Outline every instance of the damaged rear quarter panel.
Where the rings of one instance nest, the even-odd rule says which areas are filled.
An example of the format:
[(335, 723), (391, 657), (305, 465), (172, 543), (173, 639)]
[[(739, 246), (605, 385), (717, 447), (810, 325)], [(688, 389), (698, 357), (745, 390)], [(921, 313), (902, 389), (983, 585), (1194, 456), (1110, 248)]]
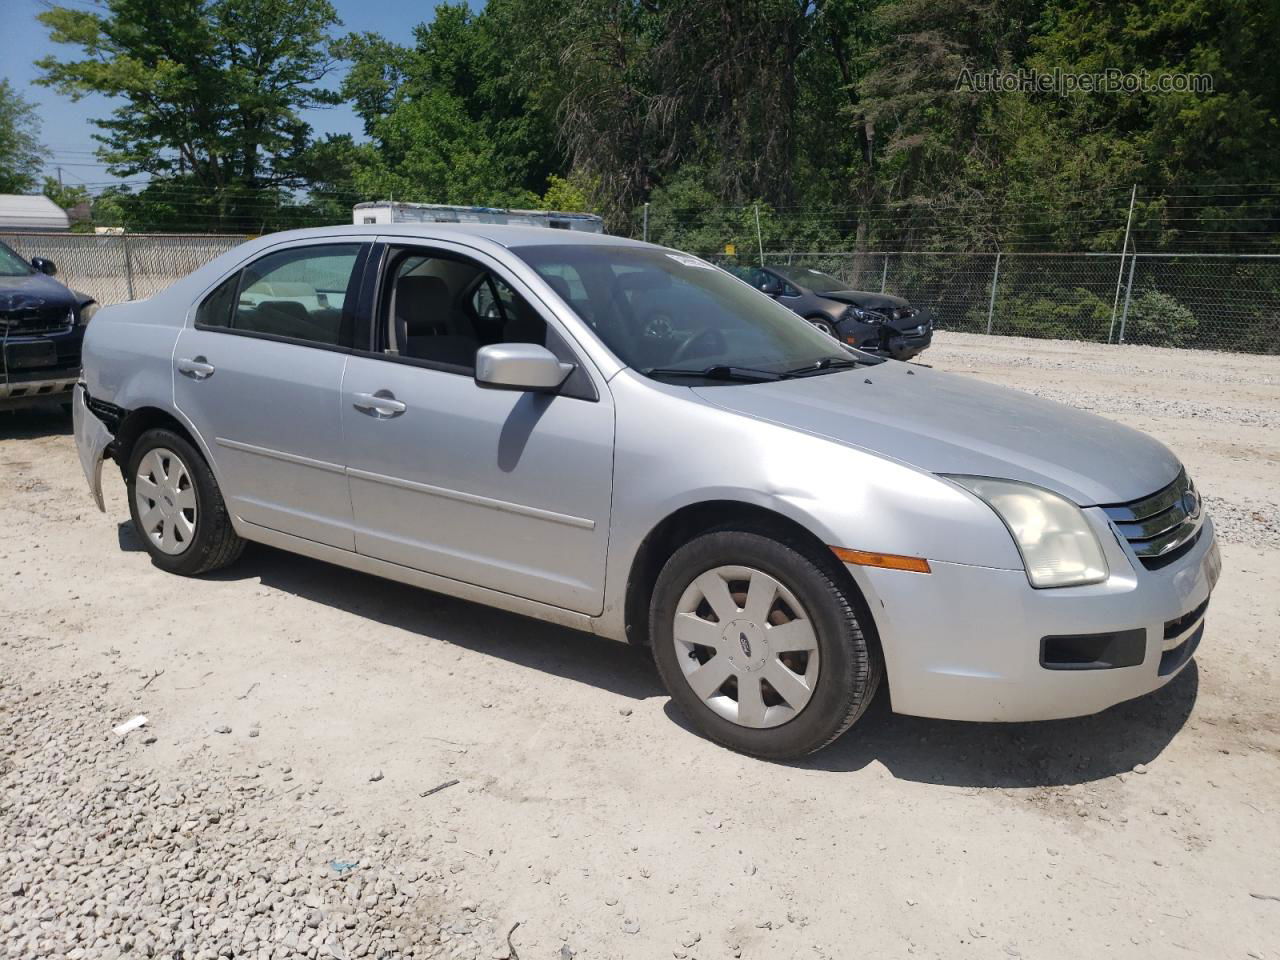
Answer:
[(115, 305), (102, 310), (87, 329), (84, 344), (83, 375), (89, 395), (128, 410), (154, 405), (169, 412), (173, 410), (173, 352), (180, 329), (180, 323), (135, 322), (130, 316), (130, 311), (145, 311), (153, 305), (144, 302)]

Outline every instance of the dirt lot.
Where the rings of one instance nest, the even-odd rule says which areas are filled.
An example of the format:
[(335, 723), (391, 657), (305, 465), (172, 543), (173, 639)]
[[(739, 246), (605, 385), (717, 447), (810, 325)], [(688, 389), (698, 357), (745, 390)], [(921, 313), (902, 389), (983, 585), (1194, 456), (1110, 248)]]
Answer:
[[(0, 825), (0, 955), (111, 956), (128, 940), (142, 953), (278, 956), (620, 957), (1280, 957), (1280, 661), (1280, 359), (943, 335), (923, 361), (1078, 405), (1154, 433), (1183, 457), (1218, 521), (1225, 567), (1196, 662), (1159, 694), (1083, 720), (1016, 726), (967, 725), (892, 716), (883, 700), (836, 746), (803, 763), (776, 766), (734, 755), (694, 736), (671, 710), (645, 655), (633, 649), (280, 553), (252, 548), (234, 570), (197, 582), (157, 572), (128, 530), (122, 484), (110, 473), (107, 516), (91, 507), (66, 423), (53, 412), (0, 416)], [(150, 718), (145, 728), (118, 740), (109, 728), (138, 712)]]

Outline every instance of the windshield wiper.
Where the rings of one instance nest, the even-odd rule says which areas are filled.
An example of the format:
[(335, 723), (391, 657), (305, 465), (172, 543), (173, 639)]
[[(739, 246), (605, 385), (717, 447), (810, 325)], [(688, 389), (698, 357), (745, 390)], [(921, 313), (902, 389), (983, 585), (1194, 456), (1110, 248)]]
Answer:
[(692, 377), (702, 379), (749, 383), (766, 382), (782, 379), (783, 375), (775, 372), (746, 367), (727, 365), (715, 365), (700, 369), (655, 367), (642, 371), (649, 376)]
[(815, 374), (833, 370), (868, 365), (875, 365), (883, 361), (879, 359), (864, 359), (829, 356), (808, 364), (783, 371), (781, 376), (790, 378)]

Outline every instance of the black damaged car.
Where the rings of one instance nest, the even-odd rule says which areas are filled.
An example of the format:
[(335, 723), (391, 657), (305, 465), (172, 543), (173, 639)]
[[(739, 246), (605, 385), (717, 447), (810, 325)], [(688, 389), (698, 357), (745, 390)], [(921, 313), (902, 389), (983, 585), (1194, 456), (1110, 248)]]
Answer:
[(84, 329), (99, 305), (90, 297), (71, 290), (52, 278), (57, 268), (52, 261), (37, 257), (28, 262), (7, 245), (0, 243), (0, 411), (53, 400), (69, 407), (72, 390), (79, 377)]
[(917, 309), (901, 298), (879, 293), (851, 290), (839, 279), (815, 269), (794, 266), (732, 267), (730, 272), (772, 297), (825, 332), (850, 345), (900, 360), (907, 360), (917, 355), (931, 344), (933, 324), (927, 310)]

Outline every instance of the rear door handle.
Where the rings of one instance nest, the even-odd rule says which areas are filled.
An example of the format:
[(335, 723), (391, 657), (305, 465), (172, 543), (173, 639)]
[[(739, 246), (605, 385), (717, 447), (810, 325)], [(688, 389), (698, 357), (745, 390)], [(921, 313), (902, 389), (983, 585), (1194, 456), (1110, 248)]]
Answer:
[(180, 373), (194, 380), (203, 380), (212, 376), (216, 368), (203, 356), (198, 356), (192, 359), (178, 359), (177, 368)]
[(392, 418), (403, 414), (407, 409), (406, 404), (396, 399), (390, 390), (380, 390), (375, 393), (353, 393), (353, 405), (355, 409), (367, 415), (380, 419)]

